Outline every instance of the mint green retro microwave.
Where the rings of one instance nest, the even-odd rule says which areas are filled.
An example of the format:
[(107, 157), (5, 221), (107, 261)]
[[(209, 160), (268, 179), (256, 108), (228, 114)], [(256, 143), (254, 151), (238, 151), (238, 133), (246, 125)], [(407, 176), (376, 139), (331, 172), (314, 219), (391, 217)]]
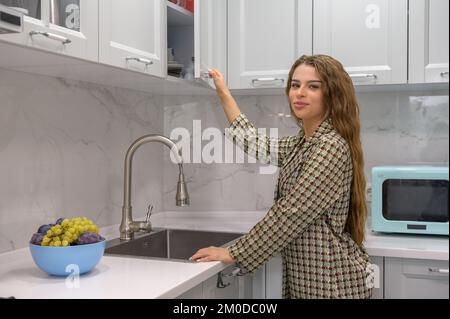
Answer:
[(396, 233), (405, 233), (439, 235), (449, 235), (449, 166), (381, 166), (372, 168), (372, 203), (371, 210), (372, 230), (377, 232)]

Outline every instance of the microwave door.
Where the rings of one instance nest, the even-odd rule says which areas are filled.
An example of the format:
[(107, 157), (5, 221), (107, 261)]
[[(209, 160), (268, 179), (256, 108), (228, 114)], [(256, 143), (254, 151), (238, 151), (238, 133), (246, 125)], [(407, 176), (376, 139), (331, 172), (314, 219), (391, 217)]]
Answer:
[(383, 182), (382, 191), (382, 212), (385, 219), (395, 221), (424, 222), (433, 222), (446, 223), (449, 219), (449, 205), (448, 201), (449, 183), (447, 180), (395, 179), (388, 179)]

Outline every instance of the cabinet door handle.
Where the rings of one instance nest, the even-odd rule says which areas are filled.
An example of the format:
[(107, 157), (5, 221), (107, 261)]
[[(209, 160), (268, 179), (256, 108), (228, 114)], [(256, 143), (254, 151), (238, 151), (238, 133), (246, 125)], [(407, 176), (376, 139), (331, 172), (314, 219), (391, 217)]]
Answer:
[(449, 75), (449, 71), (443, 71), (445, 72), (441, 72), (440, 75), (442, 77), (448, 77)]
[(285, 80), (282, 78), (257, 78), (252, 80), (252, 84), (254, 87), (258, 85), (259, 84), (270, 84), (275, 82), (279, 82), (278, 86), (279, 86), (283, 85)]
[(135, 57), (127, 57), (125, 58), (127, 62), (132, 61), (137, 61), (137, 62), (145, 64), (146, 66), (154, 64), (152, 63), (154, 62), (148, 59)]
[(217, 280), (217, 288), (224, 288), (228, 287), (231, 283), (224, 283), (223, 279), (227, 277), (232, 277), (241, 276), (245, 275), (245, 274), (240, 267), (234, 267), (232, 271), (230, 273), (226, 274), (222, 273), (224, 272), (219, 272)]
[(359, 79), (363, 80), (368, 79), (366, 80), (373, 79), (375, 82), (377, 79), (377, 75), (375, 74), (349, 74), (352, 79)]
[(226, 283), (226, 285), (223, 281), (223, 278), (224, 276), (222, 272), (219, 272), (218, 276), (217, 281), (216, 287), (219, 288), (225, 288), (229, 286), (230, 286), (231, 283)]
[(30, 31), (29, 34), (32, 37), (36, 35), (40, 35), (54, 40), (59, 41), (64, 45), (66, 44), (70, 44), (72, 41), (69, 39), (65, 37), (55, 34), (47, 32), (39, 31)]
[(433, 273), (446, 274), (448, 275), (449, 273), (449, 269), (433, 268), (430, 267), (429, 270), (429, 272)]
[(207, 71), (201, 71), (200, 73), (200, 77), (203, 79), (207, 79), (212, 78), (209, 74), (209, 72)]

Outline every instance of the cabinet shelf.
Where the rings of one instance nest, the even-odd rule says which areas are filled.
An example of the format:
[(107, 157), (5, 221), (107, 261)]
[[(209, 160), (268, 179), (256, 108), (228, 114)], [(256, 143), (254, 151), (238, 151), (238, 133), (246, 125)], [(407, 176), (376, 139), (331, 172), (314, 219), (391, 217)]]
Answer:
[(167, 22), (169, 27), (177, 27), (194, 26), (194, 17), (193, 13), (169, 1), (166, 1), (167, 5)]

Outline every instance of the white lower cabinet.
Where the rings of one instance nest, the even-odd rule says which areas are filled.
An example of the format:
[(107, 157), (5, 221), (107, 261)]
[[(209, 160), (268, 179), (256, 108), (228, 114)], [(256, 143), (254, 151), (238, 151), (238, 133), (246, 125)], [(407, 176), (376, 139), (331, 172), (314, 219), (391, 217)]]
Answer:
[(211, 277), (190, 290), (179, 296), (178, 299), (249, 299), (253, 298), (253, 287), (252, 289), (253, 276), (249, 274), (245, 275), (237, 275), (233, 273), (236, 269), (234, 266), (230, 266), (230, 267)]
[(275, 256), (266, 263), (265, 268), (266, 274), (265, 278), (266, 282), (265, 287), (265, 291), (266, 299), (282, 299), (282, 256)]
[(200, 284), (193, 288), (192, 288), (186, 292), (176, 298), (179, 299), (202, 299), (203, 297), (203, 283), (200, 283)]
[(370, 259), (373, 266), (374, 274), (374, 279), (373, 283), (374, 285), (371, 299), (384, 299), (384, 257), (376, 256), (371, 256)]
[[(376, 256), (370, 256), (375, 271), (374, 286), (372, 299), (449, 299), (449, 262), (440, 260), (424, 260)], [(278, 299), (282, 299), (282, 256), (275, 256), (255, 273), (242, 276), (235, 276), (231, 274), (235, 268), (231, 266), (220, 273), (215, 275), (177, 298), (184, 299)], [(218, 277), (222, 277), (221, 282)]]
[[(264, 297), (260, 298), (273, 299), (282, 299), (282, 282), (283, 278), (282, 260), (282, 256), (275, 256), (267, 262), (265, 266), (261, 272), (264, 272), (263, 279), (264, 283), (260, 285), (259, 280), (254, 279), (253, 285), (256, 289), (254, 289), (254, 295), (258, 288), (264, 290)], [(370, 257), (373, 265), (375, 279), (374, 282), (374, 287), (372, 299), (384, 299), (384, 282), (383, 278), (384, 270), (384, 257)]]
[(424, 260), (400, 258), (391, 258), (385, 257), (385, 299), (449, 299), (449, 262), (437, 260)]

